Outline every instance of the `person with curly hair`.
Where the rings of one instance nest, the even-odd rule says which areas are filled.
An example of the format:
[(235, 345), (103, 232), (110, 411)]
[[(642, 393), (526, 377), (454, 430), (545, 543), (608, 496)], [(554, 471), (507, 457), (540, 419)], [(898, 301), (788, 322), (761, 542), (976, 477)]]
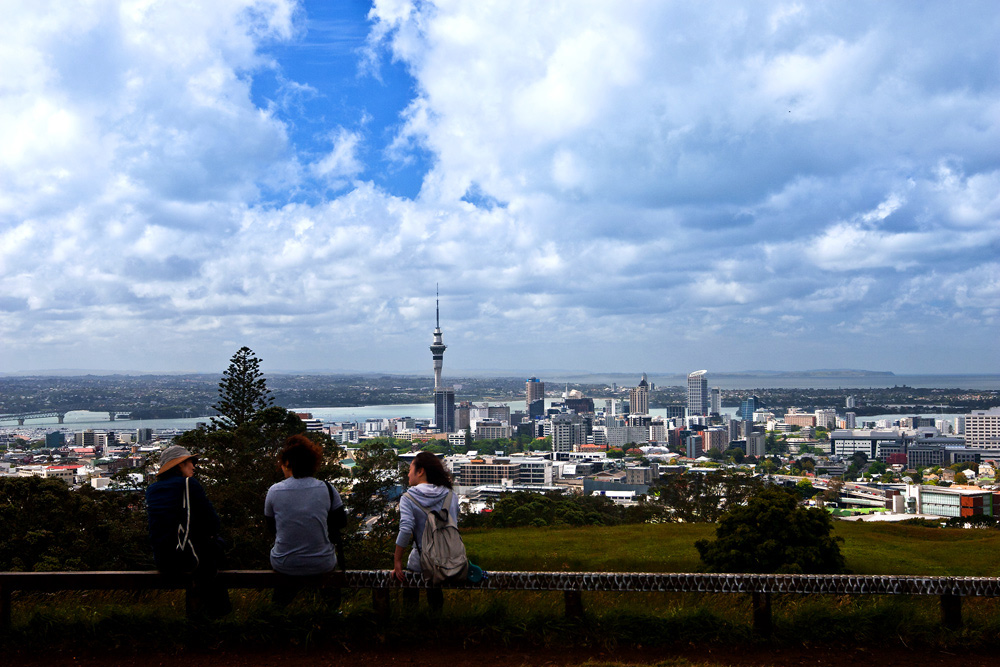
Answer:
[(303, 588), (322, 586), (326, 575), (332, 572), (338, 564), (335, 543), (346, 522), (344, 506), (338, 491), (329, 483), (314, 478), (323, 458), (323, 449), (303, 435), (294, 435), (287, 440), (279, 455), (279, 464), (286, 479), (270, 487), (265, 498), (265, 520), (276, 538), (270, 553), (270, 562), (273, 569), (282, 576), (282, 582), (275, 588), (273, 600), (277, 606), (286, 606)]

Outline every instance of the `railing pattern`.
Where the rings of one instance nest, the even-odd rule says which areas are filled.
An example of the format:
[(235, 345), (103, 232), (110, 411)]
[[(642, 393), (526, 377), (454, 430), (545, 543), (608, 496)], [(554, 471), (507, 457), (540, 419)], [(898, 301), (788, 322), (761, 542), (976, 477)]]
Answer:
[[(961, 601), (963, 597), (1000, 597), (1000, 577), (939, 577), (888, 575), (809, 575), (664, 573), (560, 572), (495, 571), (481, 582), (450, 584), (444, 588), (479, 591), (563, 591), (567, 616), (582, 616), (584, 611), (581, 594), (585, 592), (750, 594), (753, 599), (754, 628), (761, 634), (771, 633), (771, 594), (875, 595), (939, 596), (943, 624), (951, 629), (961, 626)], [(0, 572), (0, 630), (10, 626), (12, 591), (189, 589), (190, 582), (182, 577), (169, 577), (154, 571), (127, 571), (123, 572)], [(407, 573), (406, 581), (398, 582), (390, 570), (353, 570), (330, 574), (327, 585), (371, 590), (374, 609), (382, 616), (388, 615), (391, 589), (431, 587), (420, 574)], [(269, 570), (232, 570), (219, 573), (220, 582), (231, 588), (272, 589), (279, 581), (277, 573)]]

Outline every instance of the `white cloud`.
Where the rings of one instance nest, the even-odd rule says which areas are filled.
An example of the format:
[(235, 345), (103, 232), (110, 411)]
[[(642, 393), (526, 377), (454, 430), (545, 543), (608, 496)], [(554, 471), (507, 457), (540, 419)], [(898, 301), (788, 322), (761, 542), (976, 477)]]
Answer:
[(343, 179), (355, 177), (364, 170), (364, 166), (359, 159), (357, 154), (361, 138), (360, 134), (341, 128), (331, 137), (333, 147), (330, 152), (312, 166), (314, 173), (332, 183), (347, 184)]
[[(412, 74), (414, 94), (392, 138), (320, 123), (326, 143), (315, 152), (292, 145), (282, 112), (320, 94), (308, 81), (291, 81), (267, 47), (301, 36), (301, 9), (289, 0), (152, 3), (103, 0), (72, 7), (56, 3), (21, 6), (0, 25), (0, 285), (5, 315), (0, 336), (20, 364), (64, 367), (80, 356), (105, 359), (96, 365), (147, 366), (153, 340), (165, 367), (196, 367), (248, 341), (288, 367), (424, 368), (432, 284), (442, 282), (448, 335), (468, 343), (448, 350), (456, 365), (591, 367), (591, 352), (613, 368), (655, 358), (667, 369), (742, 362), (731, 341), (744, 340), (742, 355), (773, 355), (767, 330), (785, 338), (778, 365), (809, 366), (817, 346), (852, 355), (852, 340), (888, 356), (882, 367), (913, 363), (902, 340), (873, 344), (860, 322), (890, 322), (924, 308), (927, 337), (949, 330), (953, 321), (997, 318), (996, 248), (1000, 247), (999, 93), (991, 77), (999, 50), (980, 12), (890, 2), (863, 6), (770, 2), (735, 10), (727, 3), (482, 2), (379, 0), (372, 7), (372, 60), (394, 58)], [(419, 197), (407, 200), (375, 185), (418, 163), (417, 153), (430, 156)], [(265, 71), (278, 82), (275, 102), (254, 102), (254, 80)], [(971, 329), (967, 349), (990, 337)], [(537, 343), (513, 352), (523, 334)]]

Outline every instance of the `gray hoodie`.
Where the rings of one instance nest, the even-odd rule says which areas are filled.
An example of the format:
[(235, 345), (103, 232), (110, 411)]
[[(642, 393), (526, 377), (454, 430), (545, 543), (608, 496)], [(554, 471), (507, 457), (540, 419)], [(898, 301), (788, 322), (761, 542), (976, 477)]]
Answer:
[[(400, 499), (400, 526), (397, 538), (396, 545), (403, 547), (409, 546), (412, 540), (416, 544), (420, 544), (426, 519), (425, 513), (411, 502), (409, 497), (405, 495)], [(429, 483), (422, 483), (409, 488), (407, 493), (412, 497), (423, 507), (430, 511), (438, 510), (442, 508), (450, 490), (446, 487), (434, 485)], [(407, 569), (418, 572), (421, 570), (418, 550), (414, 548), (410, 552), (407, 562)], [(453, 494), (449, 512), (458, 522), (459, 517), (459, 505), (457, 495)]]

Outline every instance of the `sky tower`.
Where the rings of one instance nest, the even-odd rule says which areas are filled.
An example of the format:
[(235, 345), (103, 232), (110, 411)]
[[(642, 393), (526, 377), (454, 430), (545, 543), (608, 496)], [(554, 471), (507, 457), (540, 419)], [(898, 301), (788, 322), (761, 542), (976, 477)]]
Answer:
[(439, 292), (436, 285), (436, 326), (433, 333), (433, 342), (430, 348), (432, 355), (434, 371), (434, 386), (436, 391), (442, 387), (441, 381), (442, 377), (443, 355), (447, 346), (443, 343), (440, 325)]
[(443, 355), (447, 346), (443, 344), (440, 322), (439, 291), (436, 286), (436, 325), (433, 336), (433, 342), (430, 348), (432, 355), (434, 367), (434, 385), (435, 425), (438, 432), (445, 433), (454, 432), (455, 426), (454, 387), (443, 387), (442, 382)]

